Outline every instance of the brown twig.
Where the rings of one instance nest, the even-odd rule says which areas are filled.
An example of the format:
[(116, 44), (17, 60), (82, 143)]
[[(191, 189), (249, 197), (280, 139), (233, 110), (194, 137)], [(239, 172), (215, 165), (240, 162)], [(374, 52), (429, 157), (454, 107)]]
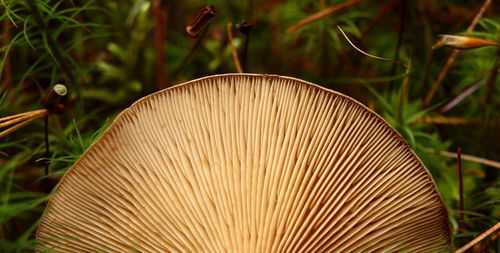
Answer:
[[(500, 162), (495, 161), (486, 159), (484, 158), (474, 156), (465, 154), (461, 154), (461, 159), (463, 160), (477, 163), (492, 167), (498, 169), (500, 169)], [(455, 158), (457, 157), (457, 153), (445, 151), (438, 151), (434, 149), (426, 149), (426, 152), (439, 155), (443, 157)]]
[[(443, 68), (442, 68), (438, 77), (432, 86), (430, 90), (424, 100), (423, 106), (426, 107), (429, 105), (437, 90), (441, 84), (449, 70), (452, 66), (455, 60), (459, 54), (460, 50), (454, 49)], [(466, 31), (468, 32), (472, 32), (476, 26), (479, 20), (483, 15), (486, 9), (488, 8), (492, 1), (490, 0), (486, 0), (468, 27)]]
[(348, 7), (358, 4), (364, 1), (365, 0), (348, 0), (350, 1), (343, 2), (330, 7), (326, 9), (320, 11), (300, 21), (296, 24), (292, 26), (287, 29), (287, 33), (289, 33), (295, 31), (304, 26), (308, 24), (316, 21), (325, 17), (333, 14)]
[(227, 26), (227, 28), (229, 44), (234, 62), (238, 73), (243, 73), (243, 71), (241, 65), (236, 48), (233, 43), (232, 29), (232, 25), (230, 22)]
[(460, 125), (475, 124), (479, 123), (479, 121), (467, 119), (468, 118), (458, 117), (449, 117), (438, 116), (434, 117), (423, 117), (419, 118), (414, 121), (416, 123), (426, 123), (433, 124), (452, 125)]
[(167, 17), (167, 12), (162, 6), (162, 0), (153, 0), (153, 8), (152, 8), (154, 19), (155, 24), (154, 29), (154, 43), (156, 55), (156, 87), (158, 91), (166, 87), (168, 82), (167, 75), (167, 63), (165, 57), (165, 43), (166, 39)]
[(500, 229), (500, 222), (498, 223), (483, 233), (470, 242), (466, 244), (466, 245), (455, 251), (455, 253), (462, 253), (464, 252), (485, 238), (499, 229)]
[(463, 180), (462, 165), (461, 154), (462, 152), (461, 147), (458, 147), (457, 152), (457, 163), (458, 171), (459, 191), (459, 205), (460, 214), (459, 224), (460, 222), (462, 229), (465, 223), (464, 214), (464, 207), (463, 188)]
[(482, 253), (486, 251), (486, 249), (490, 248), (493, 244), (494, 243), (499, 239), (500, 235), (500, 231), (498, 231), (490, 237), (490, 239), (481, 244), (474, 247), (473, 249), (473, 253)]

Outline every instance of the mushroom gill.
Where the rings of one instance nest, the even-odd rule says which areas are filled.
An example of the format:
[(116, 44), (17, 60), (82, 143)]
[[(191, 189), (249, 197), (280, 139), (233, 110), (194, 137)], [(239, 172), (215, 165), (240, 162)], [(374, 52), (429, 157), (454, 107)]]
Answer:
[(228, 74), (202, 78), (160, 91), (140, 100), (120, 114), (100, 139), (87, 150), (65, 175), (55, 190), (37, 231), (38, 251), (49, 249), (64, 252), (123, 252), (136, 250), (143, 252), (340, 252), (440, 252), (448, 246), (450, 235), (446, 210), (430, 174), (399, 134), (380, 117), (361, 104), (346, 96), (297, 79), (272, 75)]

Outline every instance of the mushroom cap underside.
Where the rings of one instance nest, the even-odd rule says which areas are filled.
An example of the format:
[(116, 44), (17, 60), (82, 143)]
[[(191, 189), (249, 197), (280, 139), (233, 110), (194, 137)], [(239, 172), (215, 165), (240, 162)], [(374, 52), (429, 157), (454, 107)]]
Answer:
[(225, 74), (198, 79), (157, 92), (138, 101), (119, 115), (97, 142), (92, 145), (66, 173), (55, 190), (37, 232), (38, 250), (52, 249), (56, 251), (78, 252), (87, 251), (124, 252), (134, 250), (149, 252), (181, 251), (200, 252), (380, 252), (392, 251), (415, 252), (440, 252), (448, 246), (450, 235), (447, 213), (431, 175), (400, 135), (379, 116), (352, 98), (297, 79), (273, 75), (241, 74)]

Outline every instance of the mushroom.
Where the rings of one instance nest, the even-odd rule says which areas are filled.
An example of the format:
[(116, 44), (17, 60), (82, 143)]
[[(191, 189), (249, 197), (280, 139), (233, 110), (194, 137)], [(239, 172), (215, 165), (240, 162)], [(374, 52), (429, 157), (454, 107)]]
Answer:
[(160, 91), (139, 100), (119, 115), (99, 140), (89, 148), (64, 176), (56, 188), (37, 231), (38, 251), (49, 249), (64, 252), (125, 252), (129, 251), (154, 252), (183, 251), (198, 252), (438, 252), (448, 248), (450, 233), (447, 212), (430, 173), (400, 135), (381, 117), (352, 98), (298, 79), (273, 75), (241, 74), (225, 74), (198, 79)]

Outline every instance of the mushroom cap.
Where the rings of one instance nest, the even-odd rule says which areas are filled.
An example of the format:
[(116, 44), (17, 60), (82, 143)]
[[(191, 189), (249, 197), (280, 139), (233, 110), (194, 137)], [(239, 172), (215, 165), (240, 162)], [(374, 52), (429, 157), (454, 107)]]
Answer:
[(37, 231), (37, 250), (126, 252), (133, 250), (152, 252), (178, 251), (201, 252), (369, 252), (379, 251), (436, 252), (444, 250), (451, 239), (446, 209), (429, 172), (401, 136), (378, 115), (350, 97), (298, 79), (273, 75), (243, 74), (226, 74), (202, 78), (163, 90), (141, 99), (120, 114), (99, 140), (94, 143), (66, 173), (56, 188)]

